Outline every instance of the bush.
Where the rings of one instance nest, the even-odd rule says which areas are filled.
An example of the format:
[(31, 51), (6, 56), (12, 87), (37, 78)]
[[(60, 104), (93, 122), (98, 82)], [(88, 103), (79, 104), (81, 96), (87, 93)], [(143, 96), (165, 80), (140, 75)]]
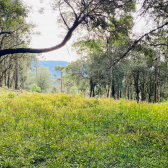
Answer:
[(33, 84), (29, 86), (31, 92), (36, 92), (40, 93), (41, 92), (41, 88), (36, 85), (37, 84)]
[(41, 93), (41, 89), (42, 88), (38, 87), (36, 88), (36, 92)]

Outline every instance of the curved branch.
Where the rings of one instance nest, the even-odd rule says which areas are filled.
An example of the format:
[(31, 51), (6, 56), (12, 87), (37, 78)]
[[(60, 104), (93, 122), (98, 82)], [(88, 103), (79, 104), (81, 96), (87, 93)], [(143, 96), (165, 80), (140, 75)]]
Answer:
[(130, 51), (134, 49), (139, 42), (146, 36), (156, 31), (157, 30), (161, 29), (162, 28), (167, 25), (168, 25), (168, 22), (166, 22), (166, 23), (150, 31), (139, 38), (139, 39), (135, 41), (131, 47), (129, 47), (127, 51), (119, 58), (115, 60), (113, 65), (115, 65), (117, 63), (127, 55)]
[(5, 34), (11, 34), (11, 32), (0, 32), (0, 35)]
[(65, 37), (61, 43), (55, 46), (48, 48), (37, 49), (31, 48), (22, 48), (12, 49), (8, 49), (0, 50), (0, 57), (2, 57), (4, 55), (8, 54), (23, 53), (43, 53), (53, 51), (58, 49), (64, 46), (70, 39), (72, 35), (74, 30), (77, 28), (80, 23), (76, 20), (71, 28), (70, 28)]
[(62, 19), (64, 23), (68, 29), (69, 31), (70, 29), (63, 16), (61, 11), (60, 2), (59, 5), (59, 11)]
[(74, 9), (70, 3), (66, 0), (65, 1), (71, 9), (72, 9), (76, 19), (77, 19), (77, 15)]

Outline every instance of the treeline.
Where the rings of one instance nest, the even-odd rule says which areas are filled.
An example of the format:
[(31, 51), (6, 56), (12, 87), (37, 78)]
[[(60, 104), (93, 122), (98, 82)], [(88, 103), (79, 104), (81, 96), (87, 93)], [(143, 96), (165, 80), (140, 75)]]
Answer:
[[(99, 1), (95, 0), (81, 1), (62, 1), (62, 2), (55, 0), (53, 4), (53, 8), (63, 7), (70, 9), (62, 13), (60, 8), (60, 16), (59, 23), (62, 21), (67, 30), (67, 34), (61, 44), (54, 47), (58, 48), (66, 44), (77, 27), (80, 32), (87, 31), (87, 35), (76, 42), (74, 46), (81, 58), (76, 61), (71, 63), (65, 68), (56, 67), (56, 70), (60, 70), (62, 75), (57, 80), (56, 86), (52, 87), (52, 82), (51, 75), (45, 67), (35, 67), (36, 74), (30, 71), (31, 60), (35, 59), (35, 55), (23, 53), (26, 52), (34, 53), (39, 52), (45, 52), (46, 50), (41, 50), (25, 49), (17, 50), (17, 48), (27, 48), (31, 39), (33, 25), (26, 23), (26, 18), (30, 9), (18, 0), (0, 0), (0, 48), (1, 52), (0, 63), (0, 86), (5, 86), (9, 88), (38, 90), (38, 92), (63, 92), (76, 94), (80, 92), (87, 96), (94, 97), (99, 97), (103, 96), (108, 97), (112, 97), (116, 99), (123, 98), (140, 101), (159, 102), (167, 99), (168, 93), (168, 55), (167, 24), (168, 26), (167, 18), (168, 16), (167, 11), (168, 1), (162, 1), (153, 0), (145, 1), (132, 0), (118, 1)], [(142, 35), (138, 38), (132, 31), (135, 20), (132, 15), (137, 13), (136, 7), (139, 2), (141, 7), (138, 11), (140, 16), (146, 18), (146, 22), (151, 22), (153, 27), (149, 28), (146, 24), (147, 33)], [(12, 52), (4, 49), (11, 49), (13, 54), (3, 54)], [(53, 50), (52, 46), (50, 49)]]
[(132, 52), (128, 58), (124, 59), (115, 65), (110, 66), (110, 58), (115, 57), (115, 53), (111, 53), (108, 58), (105, 54), (94, 54), (86, 58), (86, 57), (75, 62), (69, 64), (67, 68), (69, 76), (77, 85), (80, 91), (87, 94), (88, 96), (93, 97), (97, 96), (98, 97), (104, 96), (105, 97), (112, 97), (116, 99), (125, 98), (125, 99), (141, 101), (155, 102), (159, 102), (167, 99), (168, 95), (168, 76), (167, 71), (168, 73), (168, 68), (166, 58), (164, 55), (160, 56), (161, 53), (157, 50), (150, 50), (150, 54), (145, 56), (145, 53), (141, 51), (136, 51)]
[[(28, 8), (22, 4), (19, 0), (1, 0), (0, 3), (0, 50), (8, 49), (9, 48), (26, 47), (29, 45), (31, 38), (31, 31), (34, 25), (28, 24), (26, 22), (26, 18), (28, 14)], [(34, 55), (30, 54), (10, 54), (0, 57), (0, 87), (5, 86), (9, 88), (13, 88), (17, 89), (21, 88), (25, 88), (26, 75), (27, 71), (30, 66), (31, 62), (34, 57)]]
[[(94, 25), (94, 29), (88, 33), (88, 36), (77, 42), (74, 45), (80, 55), (80, 59), (68, 65), (68, 71), (70, 78), (74, 80), (79, 89), (85, 94), (85, 91), (91, 97), (99, 96), (112, 97), (115, 99), (124, 98), (131, 100), (154, 102), (159, 102), (167, 99), (168, 95), (168, 52), (167, 29), (165, 20), (167, 16), (167, 13), (165, 9), (167, 2), (148, 1), (143, 2), (141, 12), (148, 17), (147, 22), (152, 21), (153, 27), (157, 27), (150, 32), (141, 37), (137, 40), (133, 40), (132, 28), (134, 23), (133, 18), (128, 11), (123, 11), (122, 15), (116, 19), (115, 17), (115, 13), (111, 13), (111, 20), (109, 20), (107, 25), (103, 21)], [(165, 26), (163, 29), (158, 28), (161, 23)], [(137, 42), (141, 41), (141, 43)]]

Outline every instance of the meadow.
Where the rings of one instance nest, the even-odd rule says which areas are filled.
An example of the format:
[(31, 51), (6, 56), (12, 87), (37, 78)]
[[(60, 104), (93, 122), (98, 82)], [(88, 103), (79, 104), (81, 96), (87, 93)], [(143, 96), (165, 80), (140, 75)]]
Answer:
[(138, 104), (134, 101), (128, 101), (123, 99), (116, 101), (112, 99), (105, 99), (85, 98), (80, 95), (52, 94), (25, 93), (17, 94), (13, 92), (0, 92), (0, 167), (3, 168), (55, 168), (110, 168), (168, 168), (168, 103), (154, 104), (150, 104), (143, 102)]

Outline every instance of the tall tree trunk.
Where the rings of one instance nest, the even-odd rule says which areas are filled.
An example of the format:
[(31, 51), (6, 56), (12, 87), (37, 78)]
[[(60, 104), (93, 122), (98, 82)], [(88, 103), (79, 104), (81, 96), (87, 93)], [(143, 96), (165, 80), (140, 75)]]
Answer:
[(3, 76), (0, 76), (0, 87), (4, 86), (3, 85)]
[(90, 81), (90, 97), (94, 97), (95, 95), (94, 90), (94, 86), (92, 78)]
[(113, 68), (111, 66), (110, 75), (110, 87), (111, 91), (110, 96), (111, 97), (115, 99), (115, 89), (113, 77)]
[(63, 90), (62, 89), (62, 82), (63, 78), (62, 80), (63, 75), (62, 74), (62, 70), (61, 73), (61, 94)]
[(109, 90), (110, 92), (109, 88), (109, 84), (107, 89), (106, 87), (107, 97), (109, 97)]
[(136, 98), (138, 104), (139, 102), (139, 98), (140, 100), (139, 96), (139, 92), (140, 94), (139, 89), (137, 84), (136, 87)]
[(8, 76), (7, 83), (8, 88), (10, 88), (10, 78), (11, 70), (9, 68), (8, 72)]
[(148, 102), (149, 102), (153, 101), (151, 100), (152, 92), (152, 81), (151, 76), (152, 75), (148, 74), (150, 80), (149, 80), (147, 92), (148, 92)]
[(112, 85), (112, 98), (116, 99), (115, 87), (114, 82), (113, 80)]
[(18, 58), (16, 58), (15, 65), (15, 89), (18, 89), (19, 75), (19, 67)]
[(144, 101), (145, 101), (146, 97), (145, 92), (145, 84), (143, 82), (141, 85), (141, 100)]
[(134, 78), (134, 84), (135, 88), (136, 96), (137, 103), (139, 103), (139, 98), (140, 100), (139, 93), (140, 93), (139, 86), (139, 71), (138, 69), (135, 73)]
[(7, 86), (7, 70), (4, 74), (4, 85)]
[(157, 65), (157, 71), (156, 84), (156, 102), (160, 102), (161, 101), (160, 96), (160, 53), (159, 51), (157, 62), (158, 60)]
[(127, 97), (129, 101), (130, 97), (130, 93), (129, 95), (130, 89), (128, 85), (127, 87)]

